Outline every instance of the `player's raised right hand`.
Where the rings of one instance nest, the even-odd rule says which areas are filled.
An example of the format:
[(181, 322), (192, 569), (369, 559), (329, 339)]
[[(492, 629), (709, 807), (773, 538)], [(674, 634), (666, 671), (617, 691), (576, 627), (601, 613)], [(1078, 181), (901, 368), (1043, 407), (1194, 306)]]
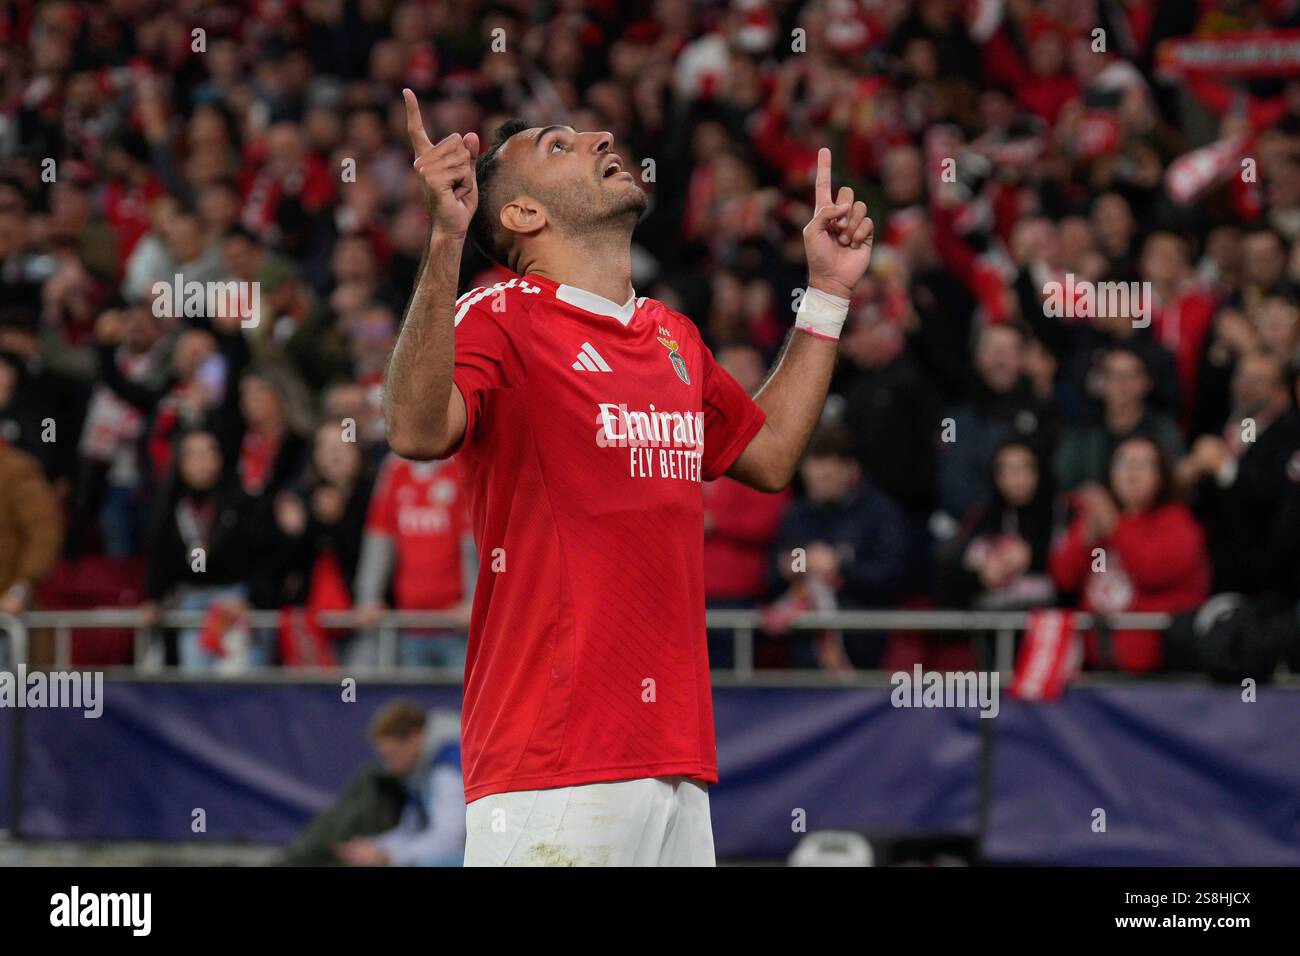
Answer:
[(403, 89), (408, 130), (415, 157), (413, 165), (421, 184), (421, 190), (435, 235), (464, 239), (477, 206), (478, 196), (474, 166), (480, 149), (477, 133), (451, 134), (435, 145), (427, 135), (415, 94), (409, 89)]

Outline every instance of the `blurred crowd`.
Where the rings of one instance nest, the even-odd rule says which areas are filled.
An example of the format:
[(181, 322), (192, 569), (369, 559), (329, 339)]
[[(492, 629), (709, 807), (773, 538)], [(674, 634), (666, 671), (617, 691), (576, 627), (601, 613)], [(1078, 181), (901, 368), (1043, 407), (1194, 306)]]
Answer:
[[(634, 287), (695, 319), (720, 360), (745, 387), (757, 388), (776, 357), (805, 279), (802, 243), (818, 146), (833, 147), (836, 179), (866, 199), (877, 226), (873, 267), (852, 303), (827, 412), (791, 492), (765, 497), (726, 479), (705, 486), (707, 587), (711, 606), (764, 608), (759, 665), (846, 669), (938, 660), (961, 643), (934, 637), (793, 632), (786, 625), (801, 609), (924, 607), (1192, 612), (1228, 591), (1265, 619), (1294, 613), (1300, 594), (1300, 284), (1300, 78), (1284, 56), (1300, 13), (1292, 0), (725, 0), (423, 2), (419, 0), (105, 0), (11, 0), (0, 20), (0, 609), (119, 606), (205, 610), (205, 625), (173, 635), (167, 654), (185, 667), (324, 664), (374, 655), (372, 626), (386, 608), (446, 610), (464, 620), (476, 571), (456, 462), (419, 464), (392, 457), (384, 445), (380, 382), (428, 231), (409, 161), (400, 88), (417, 90), (434, 141), (452, 131), (490, 133), (509, 117), (610, 131), (652, 199), (634, 239)], [(1146, 673), (1185, 664), (1161, 632), (1127, 630), (1089, 641), (1088, 665)], [(175, 308), (172, 281), (256, 284), (255, 309)], [(465, 648), (455, 630), (402, 636), (402, 663), (456, 666)], [(108, 663), (132, 650), (109, 633), (78, 637), (76, 658)], [(1076, 291), (1111, 282), (1136, 290), (1124, 308), (1084, 307)], [(363, 626), (341, 635), (321, 628), (319, 613), (353, 608)], [(464, 288), (500, 279), (500, 266), (467, 254)], [(240, 627), (248, 607), (280, 611), (278, 629)], [(715, 666), (730, 662), (730, 639), (710, 635)], [(1210, 54), (1179, 56), (1194, 39)], [(1240, 34), (1254, 46), (1214, 46)]]

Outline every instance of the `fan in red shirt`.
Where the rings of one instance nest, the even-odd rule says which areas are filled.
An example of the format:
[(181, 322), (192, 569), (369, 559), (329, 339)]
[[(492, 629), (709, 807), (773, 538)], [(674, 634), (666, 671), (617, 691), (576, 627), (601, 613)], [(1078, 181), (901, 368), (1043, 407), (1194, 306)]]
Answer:
[(1183, 238), (1168, 232), (1155, 232), (1148, 237), (1144, 245), (1140, 265), (1141, 277), (1151, 285), (1153, 302), (1151, 316), (1152, 330), (1158, 342), (1174, 356), (1182, 399), (1179, 417), (1185, 428), (1190, 426), (1195, 408), (1196, 384), (1199, 365), (1211, 327), (1217, 303), (1214, 294), (1199, 285)]
[[(692, 321), (631, 288), (631, 235), (648, 198), (612, 147), (611, 134), (508, 122), (480, 160), (477, 134), (452, 134), (435, 146), (427, 137), (414, 94), (404, 91), (416, 169), (432, 221), (429, 246), (387, 373), (386, 415), (390, 445), (403, 458), (459, 458), (480, 560), (466, 665), (463, 736), (468, 864), (713, 865), (707, 787), (717, 775), (704, 620), (702, 482), (725, 475), (772, 493), (788, 484), (823, 406), (849, 297), (870, 261), (873, 225), (846, 187), (831, 201), (829, 149), (819, 153), (814, 217), (804, 232), (810, 279), (790, 339), (773, 374), (753, 399), (717, 364)], [(516, 277), (457, 297), (461, 251), (472, 228), (476, 243)]]
[[(355, 589), (360, 627), (373, 628), (383, 610), (385, 593), (390, 583), (396, 609), (462, 612), (472, 592), (465, 586), (472, 581), (473, 549), (459, 466), (454, 459), (443, 462), (413, 462), (389, 455), (380, 470), (368, 512)], [(398, 662), (405, 666), (462, 666), (465, 652), (465, 640), (453, 632), (404, 635), (398, 647)]]
[[(1185, 504), (1171, 500), (1173, 483), (1168, 462), (1156, 442), (1144, 434), (1124, 440), (1112, 455), (1109, 488), (1086, 484), (1076, 492), (1080, 512), (1050, 558), (1050, 571), (1060, 588), (1080, 593), (1082, 610), (1101, 613), (1132, 612), (1182, 612), (1198, 607), (1209, 594), (1210, 565), (1203, 531)], [(1158, 670), (1163, 661), (1163, 635), (1160, 631), (1120, 630), (1110, 633), (1110, 649), (1104, 647), (1097, 633), (1087, 635), (1085, 660), (1092, 666), (1113, 666), (1132, 673)]]

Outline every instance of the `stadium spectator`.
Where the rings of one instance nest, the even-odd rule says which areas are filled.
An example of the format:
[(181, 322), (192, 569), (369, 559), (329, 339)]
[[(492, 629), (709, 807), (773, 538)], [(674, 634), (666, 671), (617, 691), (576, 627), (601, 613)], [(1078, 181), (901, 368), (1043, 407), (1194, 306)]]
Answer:
[(1147, 401), (1153, 386), (1142, 352), (1129, 346), (1117, 345), (1106, 351), (1101, 362), (1099, 388), (1100, 406), (1095, 423), (1069, 428), (1063, 436), (1056, 455), (1056, 474), (1060, 489), (1070, 491), (1085, 483), (1104, 483), (1116, 447), (1133, 434), (1144, 434), (1153, 438), (1170, 460), (1178, 460), (1184, 452), (1181, 432), (1173, 420), (1150, 407)]
[(1287, 593), (1293, 585), (1292, 570), (1271, 546), (1281, 500), (1289, 486), (1288, 468), (1300, 447), (1300, 413), (1292, 403), (1287, 369), (1280, 357), (1260, 347), (1245, 354), (1238, 362), (1233, 381), (1233, 408), (1220, 434), (1200, 436), (1177, 468), (1181, 483), (1195, 491), (1194, 505), (1209, 531), (1210, 550), (1215, 567), (1215, 591), (1234, 591), (1249, 595)]
[(927, 520), (934, 507), (937, 469), (935, 443), (940, 415), (934, 389), (918, 367), (908, 343), (907, 323), (914, 319), (905, 289), (868, 275), (863, 282), (840, 347), (846, 362), (842, 363), (845, 424), (854, 434), (862, 467), (872, 481), (901, 505), (912, 519)]
[(1009, 439), (996, 450), (992, 463), (992, 479), (986, 499), (966, 514), (958, 534), (943, 546), (939, 554), (938, 601), (945, 606), (990, 609), (1021, 609), (1051, 604), (1056, 592), (1048, 571), (1048, 558), (1054, 532), (1055, 495), (1050, 474), (1046, 473), (1034, 448), (1018, 439)]
[(1256, 304), (1266, 295), (1278, 290), (1281, 283), (1287, 278), (1288, 248), (1286, 241), (1274, 230), (1266, 226), (1258, 226), (1247, 231), (1242, 241), (1242, 258), (1244, 275), (1229, 298), (1229, 304), (1241, 308), (1248, 308)]
[[(806, 496), (792, 504), (779, 529), (774, 550), (774, 571), (790, 588), (781, 602), (787, 606), (816, 609), (886, 607), (896, 597), (905, 569), (907, 530), (901, 508), (863, 476), (850, 436), (841, 428), (827, 427), (814, 434), (799, 470)], [(875, 666), (883, 646), (878, 634), (844, 634), (842, 641), (822, 635), (811, 647), (807, 641), (791, 640), (791, 652), (796, 666), (835, 669), (850, 665), (859, 668)]]
[[(395, 610), (451, 612), (459, 618), (463, 629), (467, 629), (478, 565), (458, 466), (454, 460), (415, 463), (390, 454), (382, 466), (368, 513), (355, 586), (359, 629), (373, 630), (390, 601)], [(443, 629), (403, 633), (398, 640), (398, 665), (463, 668), (468, 642), (464, 633)], [(361, 651), (368, 660), (374, 657), (374, 639), (364, 637)]]
[(245, 372), (238, 380), (238, 411), (223, 419), (223, 448), (232, 459), (242, 488), (250, 497), (272, 500), (277, 493), (297, 481), (307, 463), (308, 451), (306, 443), (292, 427), (285, 388), (288, 381), (282, 371), (266, 367)]
[(88, 490), (87, 509), (96, 514), (106, 553), (115, 556), (129, 555), (138, 550), (143, 526), (147, 525), (146, 474), (142, 469), (147, 413), (121, 395), (128, 390), (150, 411), (167, 391), (166, 340), (163, 323), (147, 309), (136, 307), (121, 312), (108, 310), (95, 322), (100, 381), (91, 394), (79, 450), (85, 464), (84, 485)]
[(1151, 327), (1158, 342), (1175, 357), (1181, 399), (1179, 408), (1180, 422), (1189, 427), (1194, 411), (1198, 365), (1210, 328), (1216, 304), (1215, 298), (1200, 285), (1192, 267), (1185, 242), (1179, 236), (1166, 232), (1156, 232), (1147, 237), (1140, 263), (1140, 276), (1152, 291)]
[(948, 412), (941, 427), (939, 463), (940, 509), (955, 519), (967, 513), (982, 493), (995, 448), (1012, 434), (1033, 443), (1040, 454), (1049, 454), (1054, 445), (1057, 422), (1056, 410), (1036, 394), (1027, 375), (1026, 359), (1029, 344), (1026, 331), (1014, 323), (982, 327), (975, 345), (976, 388), (972, 401)]
[(17, 614), (31, 607), (35, 589), (52, 570), (58, 557), (63, 537), (62, 521), (54, 494), (35, 458), (9, 444), (0, 436), (0, 614)]
[[(301, 483), (277, 493), (273, 504), (275, 523), (279, 533), (277, 543), (280, 598), (286, 604), (305, 607), (310, 621), (320, 613), (351, 610), (354, 603), (352, 588), (358, 569), (366, 516), (374, 481), (369, 463), (343, 423), (323, 420), (314, 432), (310, 463)], [(338, 640), (356, 639), (335, 631), (330, 633)]]
[(77, 446), (84, 416), (87, 390), (84, 382), (51, 368), (45, 358), (42, 343), (26, 328), (0, 328), (0, 438), (38, 459), (64, 504), (69, 501), (79, 465)]
[[(1168, 459), (1152, 438), (1141, 434), (1122, 441), (1112, 457), (1108, 486), (1084, 484), (1073, 495), (1076, 513), (1068, 531), (1051, 555), (1050, 570), (1061, 590), (1079, 594), (1082, 610), (1103, 614), (1121, 612), (1178, 612), (1196, 608), (1209, 594), (1210, 572), (1203, 531), (1187, 507), (1172, 498), (1175, 488)], [(1158, 670), (1163, 662), (1163, 633), (1155, 630), (1107, 630), (1099, 627), (1087, 635), (1085, 661), (1090, 666), (1140, 673)]]
[[(215, 433), (197, 428), (181, 438), (173, 472), (160, 494), (149, 538), (146, 590), (148, 601), (141, 607), (147, 622), (158, 623), (160, 606), (178, 610), (208, 612), (216, 608), (225, 617), (235, 617), (247, 604), (249, 559), (265, 549), (265, 535), (238, 484), (223, 473), (223, 455)], [(179, 633), (176, 656), (181, 667), (188, 670), (237, 669), (269, 662), (269, 650), (244, 628), (221, 626), (214, 618), (212, 627), (184, 627)]]

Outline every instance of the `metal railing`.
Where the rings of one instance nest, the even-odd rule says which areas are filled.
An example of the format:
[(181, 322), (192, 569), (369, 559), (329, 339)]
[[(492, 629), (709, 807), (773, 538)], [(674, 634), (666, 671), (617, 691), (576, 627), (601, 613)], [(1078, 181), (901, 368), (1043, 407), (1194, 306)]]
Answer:
[[(151, 648), (161, 640), (162, 629), (201, 628), (207, 618), (204, 610), (162, 612), (155, 626), (136, 608), (107, 608), (90, 610), (39, 610), (14, 616), (0, 616), (0, 636), (8, 635), (11, 662), (28, 661), (30, 630), (50, 630), (54, 636), (54, 668), (64, 670), (71, 668), (74, 633), (81, 630), (124, 629), (135, 631), (133, 666), (141, 668)], [(786, 625), (790, 631), (834, 631), (865, 632), (906, 631), (993, 633), (994, 639), (994, 668), (1009, 677), (1014, 663), (1015, 634), (1027, 627), (1028, 611), (885, 610), (844, 610), (806, 613)], [(403, 630), (464, 630), (463, 620), (446, 612), (418, 611), (391, 611), (383, 615), (376, 628), (378, 648), (376, 671), (397, 671), (397, 642)], [(760, 611), (745, 609), (709, 609), (706, 615), (708, 628), (733, 631), (734, 638), (733, 677), (744, 682), (755, 677), (755, 637), (763, 628), (764, 616)], [(1113, 629), (1165, 630), (1171, 625), (1172, 615), (1160, 613), (1124, 613), (1104, 616), (1106, 624)], [(318, 619), (322, 629), (348, 630), (357, 628), (356, 616), (351, 611), (322, 613)], [(245, 621), (253, 629), (277, 629), (281, 620), (280, 611), (248, 611)], [(1075, 628), (1082, 630), (1093, 627), (1093, 616), (1077, 612), (1074, 617)]]

